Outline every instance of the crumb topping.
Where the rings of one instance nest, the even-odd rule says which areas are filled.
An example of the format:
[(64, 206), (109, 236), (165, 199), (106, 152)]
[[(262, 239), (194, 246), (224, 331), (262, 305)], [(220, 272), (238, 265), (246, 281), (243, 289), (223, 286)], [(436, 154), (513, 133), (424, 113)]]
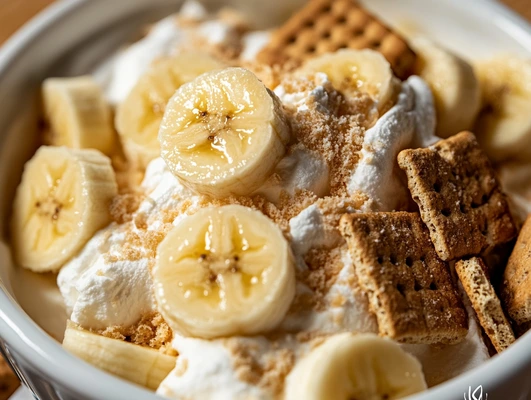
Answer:
[(135, 192), (120, 194), (114, 198), (110, 206), (110, 212), (112, 220), (117, 223), (120, 224), (131, 221), (133, 219), (133, 215), (138, 208), (145, 196), (143, 194)]
[(279, 396), (283, 392), (285, 379), (295, 364), (295, 354), (293, 350), (282, 348), (275, 348), (274, 343), (264, 358), (258, 346), (253, 343), (240, 341), (235, 339), (227, 339), (226, 344), (233, 357), (233, 367), (238, 378), (243, 381), (263, 389), (269, 392), (275, 396)]
[(374, 111), (374, 101), (366, 94), (359, 92), (357, 96), (346, 97), (334, 88), (330, 82), (326, 81), (320, 86), (315, 82), (319, 80), (314, 76), (301, 76), (294, 74), (288, 74), (281, 82), (283, 88), (287, 94), (300, 93), (310, 93), (306, 101), (306, 107), (301, 109), (285, 103), (285, 110), (292, 127), (293, 134), (298, 142), (323, 157), (330, 170), (330, 193), (334, 196), (348, 196), (346, 186), (348, 179), (359, 160), (359, 153), (362, 147), (365, 129), (373, 125), (377, 116)]
[(166, 354), (172, 355), (176, 355), (176, 352), (171, 345), (173, 334), (170, 328), (159, 313), (154, 313), (145, 316), (135, 324), (129, 327), (113, 326), (96, 332), (103, 336), (114, 339), (121, 340), (142, 346), (149, 347), (156, 349)]

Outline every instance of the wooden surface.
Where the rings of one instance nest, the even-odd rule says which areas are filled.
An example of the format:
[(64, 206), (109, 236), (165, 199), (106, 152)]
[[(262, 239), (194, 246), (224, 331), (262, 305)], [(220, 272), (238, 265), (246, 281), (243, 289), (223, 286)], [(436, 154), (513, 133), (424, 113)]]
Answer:
[[(4, 41), (26, 21), (45, 7), (53, 2), (53, 0), (0, 0), (0, 44)], [(500, 0), (515, 10), (523, 15), (531, 21), (531, 0)]]

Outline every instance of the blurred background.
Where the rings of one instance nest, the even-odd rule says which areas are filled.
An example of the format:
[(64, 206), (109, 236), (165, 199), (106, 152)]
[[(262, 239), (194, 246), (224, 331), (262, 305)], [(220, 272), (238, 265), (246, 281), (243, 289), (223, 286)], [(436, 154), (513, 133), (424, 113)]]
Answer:
[[(55, 0), (0, 0), (0, 45), (7, 39), (28, 20), (47, 6), (53, 3)], [(0, 400), (4, 400), (9, 399), (12, 394), (20, 384), (18, 380), (13, 374), (8, 366), (4, 362), (0, 356)], [(499, 0), (526, 18), (531, 22), (531, 0)], [(483, 1), (495, 1), (493, 0), (477, 0), (478, 2)], [(126, 0), (113, 0), (116, 1), (128, 1)], [(28, 397), (18, 397), (22, 399)], [(105, 0), (96, 0), (100, 2)]]

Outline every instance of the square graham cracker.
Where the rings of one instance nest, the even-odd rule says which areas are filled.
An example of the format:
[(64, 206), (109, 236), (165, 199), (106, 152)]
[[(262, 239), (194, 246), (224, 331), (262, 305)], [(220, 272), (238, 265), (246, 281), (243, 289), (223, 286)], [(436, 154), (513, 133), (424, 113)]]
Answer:
[(500, 301), (490, 281), (486, 266), (481, 258), (474, 257), (467, 260), (461, 260), (456, 263), (455, 267), (457, 274), (477, 316), (481, 325), (497, 352), (500, 353), (515, 341), (515, 337), (511, 326), (504, 312)]
[(465, 338), (468, 330), (468, 316), (451, 278), (448, 265), (439, 259), (430, 240), (427, 229), (417, 213), (397, 212), (384, 213), (344, 214), (340, 222), (340, 230), (348, 245), (356, 270), (361, 288), (367, 293), (371, 310), (376, 315), (380, 335), (405, 343), (422, 344), (454, 344)]
[(524, 224), (521, 230), (505, 270), (501, 290), (501, 296), (509, 316), (519, 325), (530, 325), (531, 321), (531, 214)]
[(431, 239), (440, 258), (446, 261), (473, 255), (478, 255), (512, 239), (517, 233), (506, 198), (500, 188), (489, 160), (478, 144), (474, 135), (466, 131), (441, 141), (428, 148), (402, 150), (398, 157), (398, 164), (407, 176), (409, 189), (414, 200), (419, 207), (422, 219), (429, 229)]
[(306, 5), (292, 16), (284, 25), (274, 32), (270, 41), (257, 56), (258, 61), (268, 64), (281, 64), (288, 60), (292, 60), (301, 62), (309, 58), (345, 48), (354, 49), (372, 49), (381, 52), (389, 62), (395, 74), (400, 78), (405, 79), (413, 72), (416, 56), (403, 38), (380, 21), (353, 0), (310, 0)]

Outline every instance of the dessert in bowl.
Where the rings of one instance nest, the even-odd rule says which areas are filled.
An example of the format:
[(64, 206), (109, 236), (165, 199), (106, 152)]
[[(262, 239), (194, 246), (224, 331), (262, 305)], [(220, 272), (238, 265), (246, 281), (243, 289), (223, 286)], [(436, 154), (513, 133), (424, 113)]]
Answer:
[[(526, 325), (525, 288), (509, 276), (512, 270), (526, 269), (517, 254), (509, 264), (501, 303), (486, 270), (498, 271), (506, 266), (499, 248), (517, 236), (517, 225), (491, 164), (472, 133), (460, 131), (476, 126), (485, 150), (510, 158), (529, 136), (520, 123), (513, 127), (509, 146), (496, 145), (499, 117), (488, 109), (480, 115), (480, 83), (469, 64), (431, 42), (410, 45), (355, 3), (312, 1), (274, 34), (248, 31), (244, 20), (232, 11), (210, 16), (198, 5), (189, 2), (181, 13), (154, 25), (143, 39), (126, 49), (92, 78), (49, 79), (42, 84), (46, 124), (42, 146), (28, 163), (14, 201), (12, 229), (13, 248), (18, 264), (35, 271), (59, 271), (58, 284), (70, 315), (63, 346), (91, 363), (171, 398), (286, 398), (339, 396), (399, 398), (439, 384), (488, 360), (490, 341), (499, 353), (516, 339), (504, 307), (518, 327)], [(131, 59), (143, 59), (145, 67), (130, 71)], [(523, 72), (527, 69), (525, 61), (514, 60)], [(113, 123), (109, 103), (117, 108)], [(503, 72), (508, 68), (503, 61), (496, 61)], [(508, 95), (498, 107), (510, 104)]]

